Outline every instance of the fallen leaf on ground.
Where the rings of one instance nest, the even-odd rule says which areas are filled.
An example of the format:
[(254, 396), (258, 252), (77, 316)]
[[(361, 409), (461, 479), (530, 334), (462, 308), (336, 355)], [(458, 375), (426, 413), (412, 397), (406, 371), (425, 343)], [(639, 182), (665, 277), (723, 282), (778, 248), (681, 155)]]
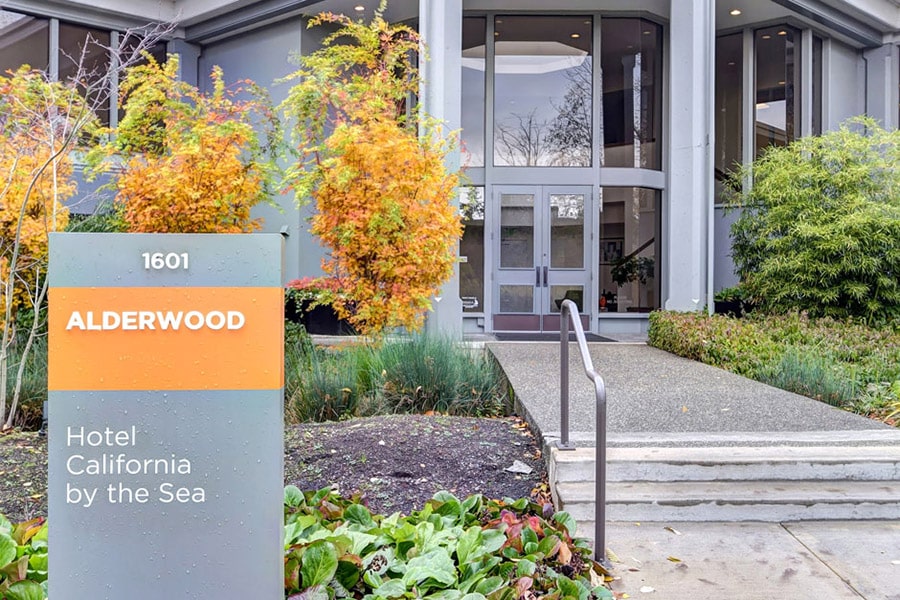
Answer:
[(513, 464), (505, 469), (505, 471), (513, 473), (530, 474), (534, 470), (529, 466), (518, 460), (514, 460)]
[(681, 559), (678, 558), (673, 556), (668, 556), (667, 559), (668, 560), (671, 562), (677, 562), (675, 563), (681, 562)]
[(671, 527), (667, 526), (663, 528), (664, 529), (676, 535), (682, 535), (681, 532)]

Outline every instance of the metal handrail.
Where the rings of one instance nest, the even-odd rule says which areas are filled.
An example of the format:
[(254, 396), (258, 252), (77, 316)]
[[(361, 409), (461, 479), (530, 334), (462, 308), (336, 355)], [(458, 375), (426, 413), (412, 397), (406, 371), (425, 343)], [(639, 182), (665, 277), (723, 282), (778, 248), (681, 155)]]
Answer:
[(596, 400), (596, 449), (595, 472), (595, 517), (594, 560), (608, 567), (605, 551), (606, 498), (606, 471), (607, 419), (606, 388), (604, 380), (594, 369), (577, 306), (573, 301), (567, 299), (561, 303), (560, 344), (560, 439), (556, 446), (561, 450), (574, 450), (575, 446), (569, 441), (569, 324), (571, 320), (579, 348), (586, 377), (594, 384)]

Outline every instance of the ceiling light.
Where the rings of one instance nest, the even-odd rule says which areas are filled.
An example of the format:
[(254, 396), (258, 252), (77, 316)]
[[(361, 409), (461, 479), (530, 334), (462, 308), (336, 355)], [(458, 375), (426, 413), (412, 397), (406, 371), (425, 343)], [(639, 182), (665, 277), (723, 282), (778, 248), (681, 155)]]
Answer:
[(777, 81), (778, 85), (785, 85), (786, 83), (786, 81)]
[(500, 32), (496, 32), (496, 30), (494, 33), (495, 37), (498, 36), (500, 36)]
[(503, 20), (501, 19), (496, 19), (495, 23), (498, 24), (502, 24), (503, 22)]
[(736, 9), (732, 9), (729, 14), (732, 16), (738, 16), (742, 14), (742, 12), (740, 9), (734, 8)]
[(729, 66), (734, 66), (736, 64), (735, 61), (730, 61), (726, 64)]
[(585, 20), (583, 23), (587, 25), (591, 25), (592, 23), (592, 21), (590, 20)]
[(627, 44), (626, 49), (632, 49), (635, 47), (632, 45), (628, 45)]
[(784, 30), (780, 30), (779, 32), (778, 30), (778, 35), (781, 36), (786, 36), (787, 34), (788, 33)]
[(573, 33), (569, 36), (573, 39), (577, 39), (581, 37), (579, 33)]
[(651, 35), (652, 32), (649, 30), (644, 30), (643, 33), (643, 35)]
[(771, 39), (772, 36), (768, 34), (767, 34), (760, 36), (763, 38), (761, 39), (767, 40)]

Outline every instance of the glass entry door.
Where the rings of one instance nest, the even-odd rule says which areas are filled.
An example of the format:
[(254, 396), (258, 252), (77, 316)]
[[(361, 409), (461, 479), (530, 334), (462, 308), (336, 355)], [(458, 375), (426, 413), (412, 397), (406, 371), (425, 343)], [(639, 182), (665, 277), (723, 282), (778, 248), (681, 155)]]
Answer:
[(563, 299), (572, 299), (578, 307), (586, 329), (590, 315), (585, 312), (591, 307), (590, 262), (589, 245), (592, 209), (591, 188), (584, 186), (498, 186), (493, 189), (494, 222), (498, 224), (498, 230), (494, 232), (494, 258), (493, 331), (560, 331), (559, 313)]

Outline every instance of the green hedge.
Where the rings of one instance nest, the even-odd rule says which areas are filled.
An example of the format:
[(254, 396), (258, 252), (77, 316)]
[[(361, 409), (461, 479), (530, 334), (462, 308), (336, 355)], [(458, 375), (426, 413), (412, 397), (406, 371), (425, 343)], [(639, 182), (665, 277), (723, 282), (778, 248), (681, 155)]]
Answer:
[(897, 325), (875, 329), (855, 320), (811, 319), (801, 314), (775, 316), (755, 315), (741, 319), (718, 315), (657, 311), (650, 315), (649, 344), (681, 356), (723, 368), (738, 374), (858, 412), (886, 416), (900, 405), (900, 329)]

